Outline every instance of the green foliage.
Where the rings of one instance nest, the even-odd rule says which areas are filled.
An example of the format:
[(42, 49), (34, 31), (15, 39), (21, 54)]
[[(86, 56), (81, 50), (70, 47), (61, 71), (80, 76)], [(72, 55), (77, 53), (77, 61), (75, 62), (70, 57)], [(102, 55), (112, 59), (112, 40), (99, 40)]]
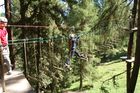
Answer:
[[(123, 92), (125, 93), (126, 89), (126, 82), (125, 82), (126, 80), (125, 75), (126, 77), (126, 73), (121, 74), (121, 75), (114, 77), (116, 78), (111, 78), (117, 74), (121, 73), (126, 70), (125, 65), (127, 65), (123, 62), (120, 62), (120, 60), (113, 60), (115, 61), (111, 61), (110, 63), (104, 63), (98, 66), (95, 66), (97, 67), (93, 70), (92, 68), (90, 72), (93, 71), (91, 72), (95, 71), (94, 75), (97, 77), (90, 78), (86, 78), (84, 79), (83, 88), (86, 86), (91, 86), (92, 84), (92, 87), (84, 89), (82, 90), (85, 91), (88, 93), (94, 93), (92, 92), (99, 93), (114, 93)], [(73, 83), (69, 89), (66, 90), (72, 90), (77, 89), (79, 81), (78, 83), (78, 81), (74, 83)], [(91, 75), (87, 76), (87, 77), (91, 77), (89, 76)]]
[(97, 18), (97, 11), (94, 5), (95, 4), (91, 4), (94, 3), (90, 0), (86, 0), (88, 1), (83, 1), (82, 3), (73, 5), (72, 7), (72, 11), (71, 9), (69, 16), (68, 14), (67, 21), (66, 21), (70, 26), (74, 26), (78, 28), (82, 28), (79, 30), (86, 31), (86, 29), (83, 29), (93, 25), (95, 21)]
[[(57, 93), (63, 90), (63, 88), (69, 88), (74, 83), (79, 81), (81, 77), (83, 81), (85, 79), (96, 80), (102, 77), (101, 74), (97, 74), (100, 72), (96, 72), (96, 66), (102, 62), (106, 62), (108, 59), (113, 61), (113, 57), (119, 54), (127, 45), (128, 33), (124, 32), (122, 29), (123, 27), (128, 26), (129, 7), (124, 3), (121, 2), (124, 0), (117, 0), (119, 1), (111, 0), (106, 0), (102, 10), (100, 13), (98, 6), (97, 8), (92, 0), (84, 0), (77, 2), (74, 0), (67, 0), (67, 3), (63, 3), (58, 0), (16, 0), (13, 2), (14, 6), (12, 7), (14, 15), (12, 17), (12, 22), (16, 24), (35, 25), (47, 25), (47, 28), (14, 28), (14, 33), (16, 38), (36, 38), (40, 37), (49, 39), (45, 42), (41, 42), (41, 45), (37, 44), (31, 45), (33, 44), (27, 44), (28, 64), (29, 69), (28, 74), (33, 77), (40, 79), (40, 90), (45, 88), (45, 92), (48, 91), (52, 92)], [(68, 37), (72, 26), (76, 27), (74, 33), (80, 36), (80, 38), (77, 49), (86, 56), (88, 57), (88, 61), (79, 60), (79, 58), (74, 58), (72, 61), (72, 65), (73, 71), (64, 72), (63, 66), (65, 61), (68, 56)], [(23, 52), (21, 52), (22, 46), (19, 46), (16, 52), (19, 58), (18, 60), (23, 57)], [(71, 8), (67, 16), (64, 16), (64, 12), (67, 8)], [(30, 80), (36, 89), (37, 81)], [(101, 89), (107, 91), (104, 85)], [(105, 75), (109, 73), (108, 71)], [(116, 84), (116, 82), (113, 83)], [(122, 51), (125, 52), (127, 51)], [(39, 73), (38, 71), (39, 68)]]
[(0, 16), (5, 16), (5, 14), (4, 13), (0, 13)]

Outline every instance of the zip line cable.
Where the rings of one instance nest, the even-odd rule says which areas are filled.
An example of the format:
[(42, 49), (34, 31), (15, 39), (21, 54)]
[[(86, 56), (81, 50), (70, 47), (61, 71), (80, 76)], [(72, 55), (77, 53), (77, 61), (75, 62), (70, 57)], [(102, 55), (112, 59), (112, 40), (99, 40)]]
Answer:
[[(46, 25), (18, 25), (10, 24), (6, 26), (8, 27), (12, 27), (25, 28), (50, 28), (50, 26)], [(89, 31), (87, 32), (78, 33), (78, 36), (82, 36), (83, 35), (91, 33), (89, 32), (93, 32), (93, 31)], [(62, 28), (66, 28), (64, 29), (68, 28), (72, 28), (70, 27), (60, 27)], [(13, 14), (14, 14), (14, 16), (18, 17), (12, 12), (13, 11), (9, 11)], [(54, 28), (57, 28), (57, 26), (54, 26)], [(92, 28), (90, 29), (92, 30), (94, 28), (96, 28), (94, 27)]]
[[(14, 27), (27, 28), (49, 28), (49, 26), (45, 25), (7, 25), (7, 27)], [(57, 39), (61, 38), (59, 39), (65, 38), (65, 39), (69, 37), (66, 36), (54, 36), (47, 38), (43, 38), (43, 40), (44, 40), (48, 39), (46, 40), (53, 39)], [(92, 28), (90, 29), (92, 30), (85, 32), (84, 31), (80, 33), (77, 33), (77, 36), (80, 36), (78, 37), (89, 34), (93, 32), (93, 28), (96, 28), (94, 27)], [(9, 40), (9, 42), (21, 42), (25, 40), (23, 39), (20, 39), (16, 40)], [(33, 38), (31, 39), (27, 39), (30, 41), (38, 40), (38, 38)], [(57, 27), (56, 25), (55, 27)], [(70, 26), (69, 28), (71, 28)], [(64, 27), (63, 26), (63, 28), (64, 28)], [(68, 28), (68, 27), (67, 26), (67, 28)]]
[[(30, 28), (39, 28), (37, 27), (43, 28), (41, 27), (45, 28), (49, 28), (49, 26), (43, 26), (37, 25), (39, 26), (29, 25), (8, 25), (8, 27), (12, 27), (12, 26), (16, 27), (20, 27), (27, 28), (25, 27)], [(61, 38), (66, 39), (67, 37), (67, 39), (70, 37), (66, 36), (61, 36), (57, 35), (59, 36), (54, 36), (47, 38), (43, 38), (43, 40), (48, 40), (53, 39), (57, 40), (55, 39), (59, 40), (57, 39), (63, 39)], [(89, 34), (93, 32), (92, 29), (94, 28), (96, 27), (94, 27), (92, 28), (91, 29), (91, 30), (87, 32), (84, 32), (84, 31), (80, 33), (77, 33), (77, 36), (80, 37), (84, 35), (85, 35)], [(23, 39), (20, 39), (16, 40), (9, 40), (9, 42), (21, 42), (25, 40)], [(40, 38), (33, 38), (31, 39), (27, 39), (30, 41), (38, 40)]]
[[(7, 25), (7, 27), (13, 27), (26, 28), (49, 28), (49, 26), (45, 25)], [(78, 36), (80, 36), (88, 34), (94, 31), (87, 31), (89, 32), (84, 32), (78, 33)], [(55, 27), (57, 27), (56, 25)], [(71, 28), (70, 26), (69, 28)], [(65, 35), (64, 37), (66, 37)], [(64, 28), (64, 27), (63, 26), (63, 28)], [(67, 28), (68, 28), (68, 27), (67, 26)]]
[[(9, 25), (7, 25), (7, 27), (18, 27), (18, 28), (49, 28), (50, 26), (47, 25), (14, 25), (14, 24), (9, 24)], [(77, 33), (77, 36), (81, 37), (80, 36), (86, 35), (92, 33), (94, 28), (96, 28), (96, 25), (90, 29), (90, 31), (87, 32), (84, 32), (84, 31), (80, 33)], [(24, 39), (20, 39), (20, 40), (11, 40), (9, 42), (21, 42), (24, 41)], [(56, 37), (52, 37), (47, 39), (52, 39)], [(69, 28), (69, 27), (61, 27), (61, 28)], [(10, 11), (13, 15), (14, 13), (12, 11)], [(0, 6), (3, 6), (4, 4), (0, 5)], [(54, 26), (55, 29), (57, 26)], [(35, 38), (33, 39), (33, 42)], [(66, 37), (65, 35), (64, 37)], [(97, 24), (98, 25), (98, 23)], [(71, 27), (70, 27), (71, 28)], [(61, 37), (62, 38), (62, 37)], [(36, 38), (37, 39), (37, 38)], [(30, 40), (30, 39), (29, 39)], [(32, 40), (32, 39), (31, 40)]]
[[(50, 28), (50, 26), (46, 25), (14, 25), (10, 24), (12, 25), (7, 25), (7, 27), (13, 27), (26, 28)], [(91, 32), (92, 32), (94, 31), (90, 31), (86, 32), (78, 33), (80, 37), (82, 35), (89, 34)], [(68, 27), (61, 27), (64, 28), (68, 28)], [(53, 26), (56, 28), (58, 26)], [(69, 27), (69, 29), (70, 28), (72, 27)]]
[[(8, 41), (10, 44), (15, 43), (13, 44), (21, 42), (19, 43), (24, 42), (26, 41), (29, 42), (38, 41), (36, 42), (41, 41), (48, 41), (52, 39), (56, 40), (67, 39), (69, 38), (66, 36), (61, 36), (57, 35), (59, 36), (53, 36), (46, 38), (38, 38), (24, 39), (20, 39), (12, 40), (8, 40)], [(26, 27), (34, 27), (32, 28), (37, 27), (47, 27), (45, 26), (38, 26), (24, 25), (25, 26), (21, 25), (15, 25), (14, 26), (23, 27), (21, 26)], [(77, 35), (80, 36), (86, 35), (94, 31), (89, 31), (87, 32), (78, 33)], [(13, 25), (11, 25), (9, 26), (13, 26)]]

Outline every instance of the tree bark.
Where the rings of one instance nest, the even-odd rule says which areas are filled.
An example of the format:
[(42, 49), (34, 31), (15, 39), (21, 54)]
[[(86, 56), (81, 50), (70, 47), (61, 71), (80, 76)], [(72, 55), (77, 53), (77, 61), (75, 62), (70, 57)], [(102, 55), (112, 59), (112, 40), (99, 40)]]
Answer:
[(128, 88), (129, 93), (134, 93), (137, 81), (139, 71), (140, 65), (140, 56), (139, 58), (140, 54), (140, 2), (138, 5), (138, 30), (137, 35), (136, 46), (135, 59), (134, 65), (131, 78), (130, 79), (129, 90)]
[[(136, 13), (137, 7), (137, 0), (134, 0), (134, 3), (132, 11), (132, 15), (130, 19), (129, 27), (129, 31), (130, 30), (135, 27), (135, 23), (136, 15), (137, 11)], [(134, 33), (134, 30), (131, 34), (130, 32), (129, 38), (128, 47), (127, 59), (131, 59), (132, 55), (133, 47)], [(132, 63), (127, 62), (127, 67), (126, 65), (127, 71), (127, 93), (129, 93), (129, 83), (130, 85), (129, 81), (130, 83), (131, 71), (131, 65)]]
[[(12, 23), (11, 22), (11, 11), (10, 13), (11, 9), (11, 5), (10, 2), (11, 4), (10, 0), (5, 0), (5, 15), (8, 20), (8, 24)], [(13, 66), (12, 68), (14, 69), (15, 67), (15, 58), (14, 51), (14, 47), (12, 44), (10, 47), (9, 45), (10, 52), (11, 62)], [(7, 28), (8, 34), (8, 36), (9, 40), (13, 40), (13, 32), (10, 27)]]

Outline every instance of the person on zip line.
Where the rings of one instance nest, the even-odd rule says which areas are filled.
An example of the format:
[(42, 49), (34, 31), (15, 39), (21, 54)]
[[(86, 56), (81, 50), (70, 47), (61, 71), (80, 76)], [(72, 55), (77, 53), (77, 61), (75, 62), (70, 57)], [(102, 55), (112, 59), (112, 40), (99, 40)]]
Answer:
[(68, 58), (67, 58), (64, 66), (66, 66), (64, 67), (69, 69), (69, 70), (73, 69), (70, 67), (71, 62), (70, 62), (73, 57), (76, 56), (80, 58), (81, 59), (85, 59), (83, 60), (87, 59), (84, 55), (78, 52), (77, 47), (78, 42), (80, 38), (80, 36), (76, 36), (78, 35), (74, 34), (74, 30), (76, 29), (72, 28), (71, 33), (69, 35), (69, 43), (68, 41), (69, 45), (69, 53)]
[(9, 57), (10, 54), (8, 44), (8, 33), (6, 28), (8, 20), (6, 20), (8, 19), (4, 17), (0, 17), (0, 39), (1, 43), (0, 41), (2, 50), (2, 55), (4, 60), (4, 64), (5, 62), (8, 68), (8, 72), (7, 73), (8, 75), (12, 74), (12, 70), (10, 56)]

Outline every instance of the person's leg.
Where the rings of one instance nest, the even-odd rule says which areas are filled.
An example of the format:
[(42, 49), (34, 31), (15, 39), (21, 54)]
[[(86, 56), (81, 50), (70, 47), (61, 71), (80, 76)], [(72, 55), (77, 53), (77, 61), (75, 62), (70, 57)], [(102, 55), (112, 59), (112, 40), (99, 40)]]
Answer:
[(65, 63), (64, 66), (66, 68), (70, 70), (72, 69), (70, 66), (70, 58), (67, 58)]
[(8, 70), (8, 74), (12, 74), (12, 68), (11, 61), (9, 55), (3, 55), (3, 59), (7, 66)]
[(67, 58), (65, 63), (69, 65), (70, 65), (70, 60), (71, 59)]
[(70, 53), (70, 58), (72, 58), (75, 54), (75, 50), (71, 50)]
[(8, 72), (12, 73), (10, 72), (12, 72), (11, 61), (9, 55), (3, 55), (4, 61), (7, 65), (8, 69)]
[(75, 51), (76, 56), (80, 57), (81, 59), (85, 59), (86, 61), (87, 57), (83, 54), (82, 54), (77, 51)]
[(75, 49), (72, 49), (69, 54), (69, 58), (67, 58), (65, 63), (64, 66), (65, 67), (69, 69), (69, 70), (73, 69), (69, 66), (71, 65), (71, 60), (75, 54)]
[(4, 46), (6, 47), (3, 47), (3, 55), (4, 61), (7, 65), (9, 74), (11, 74), (12, 69), (11, 64), (10, 56), (8, 55), (10, 55), (9, 51), (9, 47), (8, 46)]
[(80, 53), (77, 51), (75, 51), (76, 56), (80, 57)]

